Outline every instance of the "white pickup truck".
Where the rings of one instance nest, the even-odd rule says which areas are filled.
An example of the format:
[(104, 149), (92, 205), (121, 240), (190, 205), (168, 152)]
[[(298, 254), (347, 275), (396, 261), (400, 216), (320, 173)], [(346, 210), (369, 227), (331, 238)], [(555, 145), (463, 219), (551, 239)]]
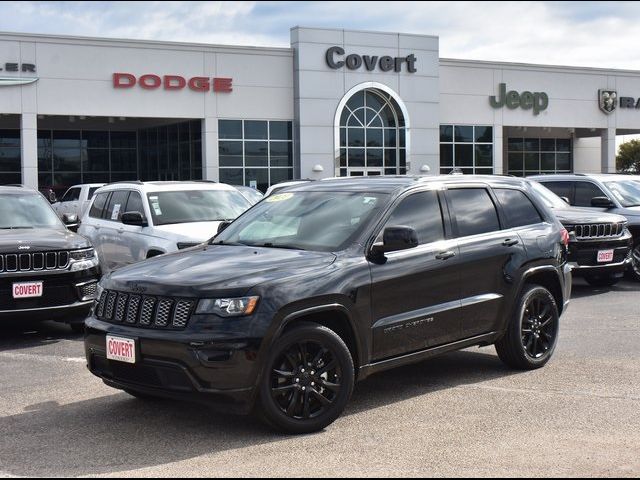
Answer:
[(67, 190), (61, 200), (53, 204), (52, 206), (61, 219), (64, 215), (75, 215), (79, 219), (82, 217), (87, 208), (90, 204), (94, 194), (97, 189), (105, 185), (106, 184), (84, 184), (73, 186)]

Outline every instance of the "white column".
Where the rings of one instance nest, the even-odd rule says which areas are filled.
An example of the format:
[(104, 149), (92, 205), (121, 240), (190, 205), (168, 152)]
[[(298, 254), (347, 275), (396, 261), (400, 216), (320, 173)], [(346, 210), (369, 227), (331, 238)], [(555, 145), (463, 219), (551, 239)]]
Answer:
[(601, 173), (616, 173), (616, 127), (609, 127), (609, 128), (601, 130)]
[(22, 113), (21, 118), (21, 148), (22, 170), (22, 182), (25, 186), (36, 189), (38, 188), (38, 166), (37, 143), (37, 115), (34, 113)]
[(493, 151), (494, 161), (494, 174), (498, 175), (502, 175), (504, 173), (503, 142), (503, 125), (493, 125), (494, 139)]
[(202, 128), (202, 144), (203, 178), (207, 180), (219, 181), (219, 167), (218, 144), (218, 120), (214, 117), (207, 117), (201, 120)]

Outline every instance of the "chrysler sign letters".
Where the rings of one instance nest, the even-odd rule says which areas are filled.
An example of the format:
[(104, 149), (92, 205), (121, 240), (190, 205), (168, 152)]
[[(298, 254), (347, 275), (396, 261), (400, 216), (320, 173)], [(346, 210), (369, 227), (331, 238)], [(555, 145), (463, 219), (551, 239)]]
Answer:
[(232, 78), (223, 78), (195, 77), (187, 78), (176, 75), (167, 75), (161, 76), (153, 74), (146, 74), (139, 77), (129, 73), (113, 73), (113, 87), (117, 89), (126, 89), (135, 87), (137, 84), (141, 89), (152, 90), (162, 88), (165, 90), (181, 90), (188, 88), (193, 91), (204, 92), (212, 91), (215, 92), (232, 92)]

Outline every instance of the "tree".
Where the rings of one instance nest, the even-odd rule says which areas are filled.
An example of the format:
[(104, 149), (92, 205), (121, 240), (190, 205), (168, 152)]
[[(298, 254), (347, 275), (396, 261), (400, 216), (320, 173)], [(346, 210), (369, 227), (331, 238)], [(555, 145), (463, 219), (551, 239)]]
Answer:
[(640, 172), (640, 140), (635, 139), (621, 144), (616, 158), (617, 170), (621, 173), (635, 173)]

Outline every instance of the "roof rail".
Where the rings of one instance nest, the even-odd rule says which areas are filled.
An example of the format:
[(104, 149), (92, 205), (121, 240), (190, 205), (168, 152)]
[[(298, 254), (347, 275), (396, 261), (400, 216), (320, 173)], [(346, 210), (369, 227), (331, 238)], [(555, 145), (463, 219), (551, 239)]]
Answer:
[(143, 182), (139, 180), (134, 180), (132, 181), (122, 181), (112, 182), (104, 186), (110, 185), (125, 184), (127, 184), (144, 185), (144, 182)]
[(190, 180), (188, 181), (199, 183), (219, 183), (219, 182), (212, 180), (207, 180), (201, 179), (203, 180)]

